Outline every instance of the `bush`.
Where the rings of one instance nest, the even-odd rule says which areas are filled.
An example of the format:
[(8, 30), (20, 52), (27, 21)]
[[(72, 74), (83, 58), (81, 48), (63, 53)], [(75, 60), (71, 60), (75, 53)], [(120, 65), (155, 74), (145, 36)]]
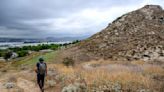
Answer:
[(10, 48), (8, 49), (14, 52), (22, 50), (22, 48), (20, 47), (16, 47), (12, 48)]
[(72, 58), (68, 57), (66, 57), (65, 59), (64, 57), (63, 64), (68, 67), (69, 66), (74, 66), (74, 60)]
[(56, 50), (61, 46), (56, 44), (51, 44), (50, 47), (50, 49), (55, 50)]
[(78, 40), (74, 41), (71, 43), (74, 44), (81, 42)]
[(6, 54), (5, 52), (3, 56), (5, 60), (7, 60), (12, 56), (12, 52), (11, 51), (7, 51)]
[(20, 51), (17, 52), (18, 56), (19, 57), (23, 57), (27, 55), (28, 55), (28, 51), (24, 50)]
[(0, 53), (0, 57), (3, 57), (3, 53), (1, 51)]

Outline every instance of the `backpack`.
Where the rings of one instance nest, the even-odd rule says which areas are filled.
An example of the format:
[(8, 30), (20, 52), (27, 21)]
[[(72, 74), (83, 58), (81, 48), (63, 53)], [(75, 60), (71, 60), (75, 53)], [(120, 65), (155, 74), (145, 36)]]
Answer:
[(39, 74), (45, 74), (46, 70), (46, 64), (44, 63), (39, 63)]

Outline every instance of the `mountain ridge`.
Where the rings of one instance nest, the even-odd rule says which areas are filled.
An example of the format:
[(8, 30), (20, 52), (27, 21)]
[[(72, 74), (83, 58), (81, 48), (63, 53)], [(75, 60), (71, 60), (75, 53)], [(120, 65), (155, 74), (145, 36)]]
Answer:
[[(164, 10), (158, 5), (147, 5), (137, 10), (130, 12), (119, 17), (110, 24), (104, 29), (100, 32), (94, 35), (88, 39), (83, 41), (76, 46), (66, 51), (75, 52), (70, 55), (70, 56), (74, 57), (75, 60), (83, 61), (84, 60), (97, 59), (103, 58), (104, 59), (125, 60), (130, 60), (128, 61), (135, 60), (139, 60), (152, 61), (160, 58), (160, 60), (164, 58), (163, 56), (164, 54)], [(86, 59), (84, 59), (85, 56)]]

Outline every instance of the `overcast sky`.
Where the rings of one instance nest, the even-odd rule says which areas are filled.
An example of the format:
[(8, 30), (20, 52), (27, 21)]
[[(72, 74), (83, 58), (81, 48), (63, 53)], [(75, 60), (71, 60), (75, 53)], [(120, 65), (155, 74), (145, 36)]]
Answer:
[(115, 19), (123, 14), (142, 7), (147, 4), (156, 4), (160, 5), (164, 8), (164, 0), (0, 0), (0, 37), (10, 37), (23, 38), (21, 37), (30, 38), (35, 38), (56, 37), (68, 37), (86, 36), (91, 35), (97, 32), (102, 30), (104, 28), (111, 22)]

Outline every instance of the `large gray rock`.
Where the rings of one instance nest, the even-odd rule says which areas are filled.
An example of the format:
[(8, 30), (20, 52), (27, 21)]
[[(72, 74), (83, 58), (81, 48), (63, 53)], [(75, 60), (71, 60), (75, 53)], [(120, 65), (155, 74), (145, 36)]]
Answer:
[(86, 92), (86, 86), (82, 83), (73, 83), (75, 84), (71, 84), (67, 86), (62, 89), (62, 92)]
[(6, 89), (10, 89), (16, 87), (16, 84), (12, 82), (7, 82), (9, 83), (5, 83), (4, 86)]
[(53, 87), (56, 85), (56, 81), (54, 80), (47, 80), (47, 82), (48, 86)]

